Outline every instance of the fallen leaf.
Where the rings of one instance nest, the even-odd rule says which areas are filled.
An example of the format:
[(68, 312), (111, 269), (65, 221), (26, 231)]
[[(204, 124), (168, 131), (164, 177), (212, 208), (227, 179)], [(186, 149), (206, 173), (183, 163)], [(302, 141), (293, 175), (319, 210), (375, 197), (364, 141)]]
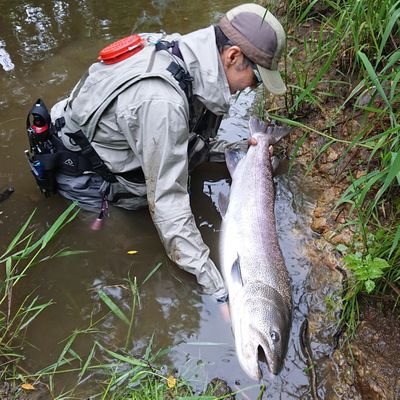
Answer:
[(36, 390), (36, 389), (33, 385), (28, 383), (25, 383), (21, 385), (21, 387), (23, 390), (30, 391)]
[(176, 385), (177, 380), (176, 379), (174, 376), (169, 376), (167, 379), (167, 384), (169, 388), (174, 388)]
[(135, 250), (130, 250), (126, 253), (130, 255), (136, 254), (139, 252)]

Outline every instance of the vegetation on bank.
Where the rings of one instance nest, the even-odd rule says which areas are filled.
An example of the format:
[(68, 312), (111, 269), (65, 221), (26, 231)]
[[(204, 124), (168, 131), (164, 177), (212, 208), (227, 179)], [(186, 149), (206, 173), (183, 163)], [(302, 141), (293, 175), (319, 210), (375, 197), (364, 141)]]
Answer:
[(285, 59), (288, 81), (288, 91), (283, 109), (273, 117), (299, 129), (304, 134), (297, 142), (296, 153), (305, 141), (312, 136), (318, 136), (320, 146), (315, 150), (310, 168), (332, 147), (340, 155), (336, 161), (337, 165), (347, 164), (335, 177), (339, 180), (346, 174), (348, 185), (333, 211), (346, 213), (346, 222), (339, 227), (350, 229), (353, 234), (352, 243), (338, 245), (337, 250), (342, 254), (348, 275), (343, 301), (343, 309), (340, 323), (351, 337), (355, 332), (359, 316), (359, 294), (370, 294), (392, 297), (396, 306), (400, 298), (400, 189), (400, 0), (373, 2), (366, 0), (315, 0), (310, 2), (302, 0), (287, 0), (284, 10), (274, 10), (287, 19), (288, 45)]
[[(63, 249), (51, 255), (45, 255), (45, 251), (56, 235), (61, 230), (77, 216), (75, 204), (71, 204), (57, 219), (47, 231), (37, 239), (35, 233), (29, 228), (34, 215), (34, 211), (12, 240), (0, 258), (1, 271), (0, 292), (0, 381), (6, 381), (26, 372), (18, 363), (24, 358), (22, 351), (24, 334), (29, 325), (47, 308), (52, 304), (51, 300), (43, 301), (33, 293), (20, 301), (14, 301), (14, 292), (17, 285), (21, 283), (38, 263), (50, 258), (67, 256), (75, 253), (67, 249)], [(7, 398), (3, 392), (0, 387), (1, 398)]]

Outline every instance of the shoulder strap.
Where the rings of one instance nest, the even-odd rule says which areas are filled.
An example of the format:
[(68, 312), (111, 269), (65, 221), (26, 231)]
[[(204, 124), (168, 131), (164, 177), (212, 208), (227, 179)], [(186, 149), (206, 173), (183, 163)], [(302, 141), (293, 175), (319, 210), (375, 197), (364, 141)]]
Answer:
[[(194, 121), (193, 123), (194, 116), (193, 95), (192, 84), (193, 78), (180, 64), (175, 61), (172, 61), (167, 68), (167, 69), (177, 81), (182, 90), (184, 91), (188, 101), (189, 105), (189, 127), (191, 131), (193, 129)], [(171, 54), (179, 58), (184, 62), (184, 59), (179, 48), (179, 44), (178, 41), (174, 41), (170, 42), (161, 40), (155, 44), (155, 51), (157, 52), (161, 50), (167, 51), (171, 48)]]

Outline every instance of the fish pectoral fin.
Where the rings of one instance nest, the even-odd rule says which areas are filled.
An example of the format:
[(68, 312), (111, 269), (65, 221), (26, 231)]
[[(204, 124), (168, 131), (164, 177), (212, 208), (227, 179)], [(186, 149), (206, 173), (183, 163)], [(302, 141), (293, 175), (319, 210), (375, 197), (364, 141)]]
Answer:
[(231, 177), (233, 177), (234, 172), (239, 162), (245, 157), (246, 153), (243, 149), (243, 147), (239, 143), (237, 148), (233, 148), (227, 147), (225, 150), (225, 161)]
[(278, 157), (274, 156), (272, 156), (271, 159), (271, 164), (274, 175), (275, 174), (279, 166), (280, 162)]
[(243, 282), (240, 265), (240, 260), (239, 255), (234, 262), (233, 262), (231, 271), (231, 275), (232, 281), (236, 284), (240, 284), (238, 285), (243, 286)]
[(224, 194), (221, 192), (219, 192), (218, 197), (218, 205), (219, 211), (222, 217), (225, 217), (228, 207), (229, 203), (229, 197)]

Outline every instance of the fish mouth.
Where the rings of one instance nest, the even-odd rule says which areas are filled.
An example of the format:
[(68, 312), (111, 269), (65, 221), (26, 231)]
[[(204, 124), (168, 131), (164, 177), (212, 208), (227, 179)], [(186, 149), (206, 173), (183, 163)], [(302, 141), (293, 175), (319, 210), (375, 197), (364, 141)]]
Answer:
[(279, 374), (283, 367), (288, 345), (288, 337), (290, 325), (286, 325), (287, 321), (287, 315), (285, 312), (281, 313), (275, 307), (272, 311), (275, 318), (275, 322), (266, 325), (264, 320), (264, 326), (256, 321), (253, 321), (248, 324), (242, 320), (242, 324), (237, 331), (236, 340), (236, 344), (239, 361), (243, 369), (250, 378), (259, 381), (263, 376), (266, 377)]
[(271, 349), (268, 343), (265, 339), (265, 335), (258, 331), (253, 331), (252, 334), (248, 335), (246, 341), (239, 346), (238, 353), (238, 357), (242, 368), (251, 379), (259, 381), (264, 377), (275, 375), (278, 375), (283, 364), (283, 358)]
[[(273, 361), (272, 356), (268, 357), (267, 354), (269, 350), (266, 352), (263, 346), (260, 344), (257, 348), (257, 361), (259, 370), (260, 378), (263, 376), (267, 375), (269, 373), (274, 375), (278, 375), (281, 368), (279, 360)], [(264, 372), (265, 369), (267, 369), (267, 373)], [(262, 368), (265, 364), (266, 368)]]

